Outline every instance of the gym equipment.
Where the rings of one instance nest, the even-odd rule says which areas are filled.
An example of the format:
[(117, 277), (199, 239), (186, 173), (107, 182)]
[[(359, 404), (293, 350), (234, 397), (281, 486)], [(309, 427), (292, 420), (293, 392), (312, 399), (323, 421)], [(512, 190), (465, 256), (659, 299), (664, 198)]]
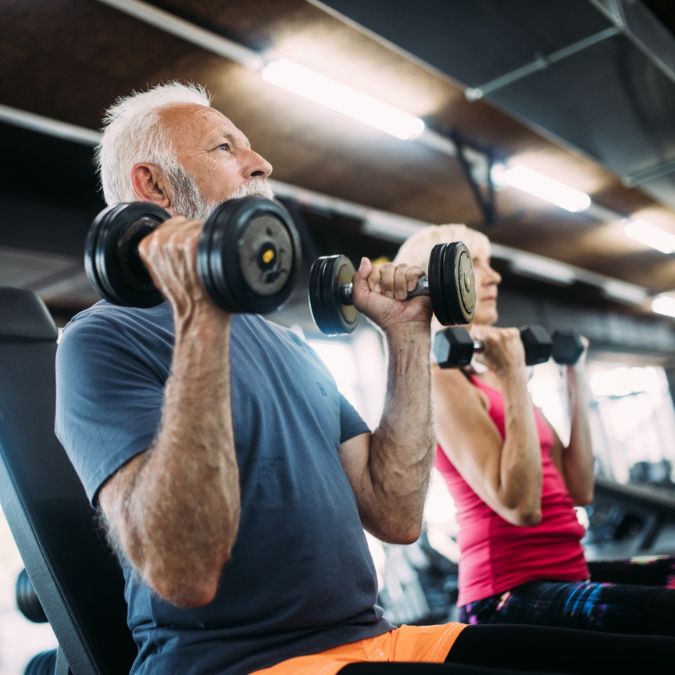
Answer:
[[(482, 341), (473, 339), (466, 329), (457, 327), (451, 327), (439, 332), (435, 335), (433, 343), (433, 353), (437, 363), (442, 368), (462, 367), (469, 364), (475, 352), (481, 352), (485, 349)], [(520, 335), (525, 351), (525, 357), (526, 365), (535, 365), (545, 362), (550, 358), (553, 347), (552, 341), (548, 333), (542, 326), (533, 325), (520, 328)]]
[[(301, 263), (300, 239), (290, 216), (282, 205), (272, 200), (254, 197), (224, 201), (207, 218), (198, 242), (197, 272), (201, 282), (214, 303), (228, 312), (265, 314), (278, 309), (288, 298), (293, 290)], [(90, 282), (103, 298), (115, 304), (151, 308), (165, 299), (152, 281), (138, 253), (139, 242), (172, 216), (159, 206), (146, 202), (132, 202), (114, 205), (101, 211), (92, 223), (86, 240), (84, 259), (86, 273)]]
[[(36, 294), (28, 290), (0, 287), (0, 446), (0, 502), (35, 593), (58, 641), (54, 675), (80, 674), (113, 675), (129, 672), (138, 649), (126, 624), (127, 608), (124, 598), (124, 575), (106, 542), (95, 510), (90, 506), (81, 483), (70, 461), (54, 434), (55, 398), (54, 356), (56, 351), (57, 329), (44, 304)], [(26, 591), (26, 578), (20, 592)]]
[(18, 574), (15, 590), (16, 605), (26, 619), (35, 623), (44, 623), (48, 621), (46, 616), (29, 578), (25, 568)]
[(552, 351), (552, 356), (555, 362), (561, 365), (573, 365), (577, 362), (584, 350), (584, 345), (580, 335), (577, 331), (571, 330), (557, 330), (553, 332), (552, 339), (553, 344)]
[[(472, 261), (467, 247), (461, 242), (434, 245), (430, 255), (427, 276), (420, 278), (416, 287), (407, 297), (430, 296), (434, 313), (439, 322), (444, 325), (469, 323), (473, 317), (475, 305), (475, 285)], [(352, 303), (353, 277), (356, 269), (344, 254), (319, 257), (311, 267), (308, 286), (310, 308), (317, 327), (326, 335), (350, 334), (356, 327), (360, 314)]]

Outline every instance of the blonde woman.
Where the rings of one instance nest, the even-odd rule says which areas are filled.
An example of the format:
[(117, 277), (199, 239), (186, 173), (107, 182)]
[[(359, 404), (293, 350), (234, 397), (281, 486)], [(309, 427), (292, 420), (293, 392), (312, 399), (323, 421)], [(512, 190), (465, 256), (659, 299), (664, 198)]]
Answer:
[[(630, 585), (591, 582), (581, 543), (584, 530), (576, 518), (573, 506), (590, 504), (593, 497), (593, 456), (589, 427), (585, 375), (586, 351), (574, 366), (566, 366), (566, 387), (571, 418), (570, 441), (565, 446), (539, 409), (534, 407), (527, 392), (528, 372), (518, 329), (496, 327), (498, 290), (502, 278), (491, 266), (490, 242), (485, 235), (460, 224), (426, 227), (404, 242), (394, 262), (424, 266), (432, 247), (437, 243), (464, 241), (472, 255), (476, 282), (476, 309), (472, 324), (468, 328), (474, 338), (484, 341), (484, 349), (467, 369), (432, 368), (432, 390), (437, 441), (436, 463), (456, 503), (459, 532), (459, 619), (466, 623), (528, 623), (614, 632), (675, 635), (675, 589), (637, 585), (654, 576), (645, 564), (617, 563), (623, 578), (631, 577)], [(672, 558), (655, 562), (664, 569), (663, 586), (672, 572)], [(442, 328), (434, 319), (435, 330)]]

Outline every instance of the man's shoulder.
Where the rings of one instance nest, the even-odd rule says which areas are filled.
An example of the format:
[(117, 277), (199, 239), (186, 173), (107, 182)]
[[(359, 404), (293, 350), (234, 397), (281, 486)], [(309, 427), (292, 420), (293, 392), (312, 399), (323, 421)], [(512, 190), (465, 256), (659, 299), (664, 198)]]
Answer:
[(245, 333), (251, 332), (255, 333), (264, 339), (283, 340), (295, 345), (302, 346), (306, 345), (304, 338), (296, 331), (275, 321), (261, 315), (253, 314), (241, 314), (237, 320), (232, 323), (233, 330)]
[(150, 326), (157, 326), (165, 328), (171, 328), (171, 314), (169, 309), (165, 307), (165, 303), (154, 308), (138, 308), (115, 305), (105, 301), (100, 301), (81, 311), (71, 318), (64, 328), (62, 339), (83, 333), (131, 330), (135, 328), (146, 330)]
[(169, 353), (173, 340), (173, 328), (171, 310), (161, 307), (145, 309), (118, 306), (102, 301), (76, 314), (64, 328), (59, 339), (57, 354), (57, 363), (72, 366), (73, 362), (94, 362), (99, 363), (103, 360), (130, 356), (137, 359), (154, 355)]
[(257, 343), (258, 347), (275, 358), (282, 359), (287, 368), (297, 367), (299, 358), (304, 365), (310, 365), (325, 370), (325, 366), (317, 354), (308, 343), (301, 331), (281, 324), (260, 315), (254, 315), (242, 314), (237, 316), (237, 320), (232, 322), (232, 329), (235, 335), (235, 343), (240, 346), (246, 345), (250, 346), (252, 342)]

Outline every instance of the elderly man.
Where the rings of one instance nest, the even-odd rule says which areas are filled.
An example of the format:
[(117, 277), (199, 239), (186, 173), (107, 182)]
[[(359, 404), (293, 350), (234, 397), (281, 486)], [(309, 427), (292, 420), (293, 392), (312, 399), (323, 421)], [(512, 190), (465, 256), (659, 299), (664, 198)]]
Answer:
[[(174, 216), (141, 242), (140, 255), (166, 302), (148, 309), (115, 306), (102, 301), (77, 316), (65, 329), (57, 355), (57, 431), (93, 503), (100, 511), (125, 573), (129, 624), (139, 648), (133, 674), (281, 673), (333, 674), (349, 663), (368, 661), (489, 662), (495, 655), (509, 665), (537, 647), (560, 667), (562, 655), (574, 652), (564, 641), (498, 626), (448, 625), (393, 628), (376, 605), (377, 581), (362, 527), (387, 542), (408, 543), (418, 538), (433, 453), (429, 368), (430, 312), (428, 298), (404, 299), (424, 270), (404, 265), (375, 267), (364, 257), (354, 279), (353, 304), (383, 330), (389, 353), (387, 397), (381, 423), (372, 433), (341, 394), (316, 355), (294, 334), (255, 315), (230, 315), (210, 302), (196, 276), (196, 243), (203, 219), (221, 200), (246, 195), (272, 196), (266, 180), (273, 169), (234, 124), (213, 108), (202, 89), (173, 83), (119, 100), (109, 111), (99, 151), (101, 181), (107, 203), (144, 200), (163, 207)], [(626, 651), (637, 646), (625, 640), (610, 652), (630, 664)], [(656, 658), (672, 662), (672, 651), (651, 645)], [(484, 633), (494, 638), (493, 649), (485, 649)], [(354, 673), (369, 666), (356, 664), (344, 669)]]
[[(402, 302), (423, 271), (405, 266), (375, 268), (364, 258), (354, 280), (354, 304), (383, 330), (390, 351), (387, 405), (379, 426), (371, 434), (312, 351), (293, 334), (255, 315), (229, 315), (210, 302), (196, 276), (196, 240), (204, 217), (217, 204), (231, 197), (272, 194), (267, 181), (273, 167), (252, 149), (246, 136), (211, 104), (201, 89), (170, 83), (119, 101), (109, 110), (99, 152), (100, 173), (106, 202), (150, 201), (175, 215), (141, 243), (141, 257), (167, 301), (151, 309), (121, 308), (102, 301), (76, 317), (65, 330), (58, 353), (57, 433), (78, 471), (91, 501), (100, 508), (126, 573), (130, 625), (140, 649), (134, 672), (248, 672), (289, 658), (384, 634), (392, 629), (375, 603), (378, 585), (361, 526), (386, 541), (404, 543), (417, 539), (432, 457), (428, 356), (430, 308), (427, 297)], [(447, 652), (461, 626), (449, 626), (439, 638)]]

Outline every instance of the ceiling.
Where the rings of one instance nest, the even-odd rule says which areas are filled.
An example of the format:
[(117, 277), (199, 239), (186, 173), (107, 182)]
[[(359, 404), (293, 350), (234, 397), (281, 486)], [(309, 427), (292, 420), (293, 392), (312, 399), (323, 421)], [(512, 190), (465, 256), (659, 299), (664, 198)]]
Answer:
[[(622, 220), (636, 216), (675, 234), (675, 10), (670, 0), (501, 0), (333, 1), (275, 0), (244, 1), (168, 0), (139, 3), (128, 0), (45, 0), (38, 2), (0, 0), (0, 219), (0, 283), (34, 288), (55, 308), (78, 309), (94, 297), (82, 275), (81, 252), (88, 225), (102, 206), (93, 165), (93, 147), (103, 111), (120, 95), (171, 79), (188, 80), (206, 84), (217, 106), (247, 134), (255, 148), (273, 164), (278, 193), (299, 220), (308, 257), (342, 251), (353, 257), (392, 255), (399, 241), (421, 223), (464, 222), (486, 231), (496, 245), (496, 258), (509, 283), (530, 283), (539, 255), (560, 262), (575, 278), (563, 290), (575, 301), (610, 301), (607, 284), (629, 291), (631, 311), (646, 311), (648, 297), (675, 290), (675, 256), (662, 254), (624, 236)], [(429, 131), (417, 141), (397, 140), (262, 81), (258, 71), (242, 63), (251, 54), (285, 56), (424, 119)], [(477, 189), (485, 194), (485, 149), (498, 160), (518, 161), (591, 195), (592, 208), (574, 214), (508, 187), (497, 193), (495, 222), (487, 225), (449, 136), (464, 138)], [(223, 48), (229, 40), (245, 48), (239, 56)], [(148, 22), (153, 8), (166, 12), (154, 26)], [(145, 19), (127, 13), (140, 7)]]

